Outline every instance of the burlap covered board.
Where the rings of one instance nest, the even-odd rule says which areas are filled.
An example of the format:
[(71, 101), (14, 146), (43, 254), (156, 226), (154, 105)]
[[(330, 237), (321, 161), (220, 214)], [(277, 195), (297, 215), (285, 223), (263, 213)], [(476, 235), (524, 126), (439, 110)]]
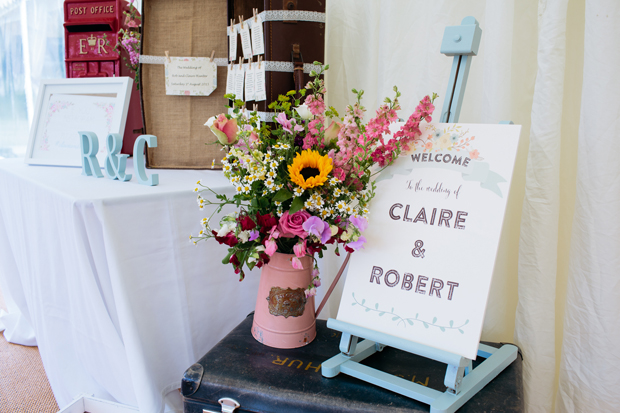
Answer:
[[(212, 132), (204, 124), (209, 117), (226, 111), (227, 100), (223, 98), (226, 84), (226, 67), (218, 67), (217, 88), (210, 96), (181, 96), (165, 95), (164, 64), (143, 64), (141, 70), (141, 87), (146, 133), (157, 137), (158, 144), (157, 148), (147, 148), (147, 168), (197, 169), (210, 168), (214, 158), (218, 163), (222, 156), (220, 146), (211, 144), (217, 140)], [(143, 0), (143, 34), (142, 55), (163, 56), (167, 50), (170, 56), (189, 57), (210, 57), (214, 49), (216, 57), (227, 57), (227, 0)]]

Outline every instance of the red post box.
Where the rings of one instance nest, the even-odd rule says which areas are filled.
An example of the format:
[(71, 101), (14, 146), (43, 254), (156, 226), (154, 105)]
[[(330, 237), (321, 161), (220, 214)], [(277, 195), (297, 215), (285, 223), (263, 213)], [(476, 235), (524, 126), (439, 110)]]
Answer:
[[(66, 74), (68, 78), (95, 77), (108, 77), (129, 76), (133, 79), (134, 75), (122, 60), (118, 53), (112, 49), (117, 42), (118, 32), (121, 28), (126, 29), (124, 11), (129, 11), (129, 4), (123, 0), (64, 0), (65, 56)], [(134, 141), (143, 131), (143, 126), (140, 97), (135, 84), (132, 90), (124, 135), (122, 153), (132, 154)], [(123, 50), (124, 55), (128, 53)]]

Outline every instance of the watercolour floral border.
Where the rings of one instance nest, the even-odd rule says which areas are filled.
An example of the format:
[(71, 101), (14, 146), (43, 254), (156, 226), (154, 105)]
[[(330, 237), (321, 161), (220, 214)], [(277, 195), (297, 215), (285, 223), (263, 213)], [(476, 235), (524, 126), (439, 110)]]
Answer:
[(432, 322), (423, 320), (419, 318), (419, 312), (415, 316), (406, 318), (399, 315), (394, 312), (393, 306), (390, 311), (379, 309), (379, 303), (377, 303), (372, 307), (365, 305), (366, 300), (362, 298), (361, 302), (355, 297), (355, 293), (352, 293), (353, 299), (352, 306), (358, 305), (363, 308), (368, 312), (372, 311), (377, 312), (379, 317), (388, 314), (392, 315), (391, 321), (396, 321), (398, 326), (402, 323), (403, 327), (407, 328), (407, 324), (413, 326), (418, 322), (423, 324), (426, 329), (432, 326), (438, 328), (441, 332), (446, 332), (446, 330), (458, 330), (461, 334), (465, 334), (462, 328), (469, 323), (469, 319), (465, 320), (465, 322), (459, 326), (455, 326), (453, 320), (449, 320), (449, 326), (437, 324), (437, 317), (433, 318)]
[(43, 140), (39, 148), (43, 151), (49, 151), (50, 148), (48, 140), (48, 134), (47, 127), (49, 124), (53, 115), (61, 111), (62, 110), (74, 105), (73, 102), (58, 101), (58, 102), (51, 103), (48, 111), (49, 115), (46, 122), (46, 127), (45, 132), (43, 136)]
[(414, 151), (420, 149), (426, 152), (439, 152), (444, 150), (460, 152), (462, 150), (467, 151), (470, 159), (478, 161), (485, 160), (480, 156), (480, 152), (476, 149), (469, 148), (476, 136), (467, 137), (470, 129), (463, 129), (461, 125), (451, 125), (445, 128), (439, 128), (434, 124), (429, 124), (428, 129), (432, 132), (424, 139), (419, 139), (415, 141)]

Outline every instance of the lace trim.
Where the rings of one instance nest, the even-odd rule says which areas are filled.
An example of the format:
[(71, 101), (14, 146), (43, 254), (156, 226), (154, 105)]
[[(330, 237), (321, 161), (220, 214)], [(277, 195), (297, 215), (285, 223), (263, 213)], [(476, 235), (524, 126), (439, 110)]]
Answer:
[[(272, 61), (264, 62), (266, 71), (277, 72), (294, 72), (294, 65), (292, 62)], [(165, 64), (166, 58), (165, 56), (160, 56), (140, 55), (139, 60), (141, 64)], [(306, 63), (304, 65), (304, 73), (309, 73), (313, 70), (318, 71), (320, 67), (312, 64)], [(214, 61), (217, 66), (223, 67), (228, 65), (228, 62), (226, 58), (215, 58)], [(247, 67), (247, 62), (243, 65)], [(253, 64), (257, 64), (255, 61)]]
[[(275, 113), (273, 112), (267, 112), (257, 111), (257, 114), (261, 122), (274, 122), (273, 117), (274, 119)], [(234, 113), (232, 108), (228, 108), (228, 114), (232, 115)]]
[(305, 21), (314, 22), (325, 23), (325, 13), (318, 12), (312, 11), (306, 11), (296, 10), (292, 11), (284, 10), (270, 10), (268, 11), (264, 11), (260, 13), (261, 19), (264, 21)]
[[(260, 22), (273, 21), (301, 21), (325, 23), (326, 19), (325, 13), (312, 11), (292, 10), (294, 11), (282, 10), (269, 10), (259, 13), (257, 16)], [(253, 16), (251, 18), (244, 20), (244, 25), (246, 24), (252, 27), (253, 21)], [(235, 25), (235, 35), (240, 32), (240, 22)], [(232, 35), (228, 25), (227, 36)]]

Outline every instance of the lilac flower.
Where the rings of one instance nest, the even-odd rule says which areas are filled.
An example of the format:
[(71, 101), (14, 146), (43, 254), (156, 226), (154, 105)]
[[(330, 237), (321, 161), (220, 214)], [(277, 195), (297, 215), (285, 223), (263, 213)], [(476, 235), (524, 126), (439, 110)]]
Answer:
[(258, 238), (260, 234), (259, 231), (255, 230), (253, 230), (248, 233), (250, 234), (249, 241), (253, 241), (257, 239)]
[(362, 236), (360, 236), (357, 241), (351, 242), (345, 245), (348, 247), (356, 251), (361, 248), (363, 248), (363, 246), (366, 242), (366, 238)]
[(331, 230), (329, 224), (323, 221), (319, 217), (313, 216), (306, 220), (302, 226), (305, 231), (316, 236), (320, 239), (322, 244), (325, 244), (331, 237)]
[(352, 217), (348, 220), (362, 232), (366, 230), (368, 226), (368, 222), (365, 218), (361, 217)]

